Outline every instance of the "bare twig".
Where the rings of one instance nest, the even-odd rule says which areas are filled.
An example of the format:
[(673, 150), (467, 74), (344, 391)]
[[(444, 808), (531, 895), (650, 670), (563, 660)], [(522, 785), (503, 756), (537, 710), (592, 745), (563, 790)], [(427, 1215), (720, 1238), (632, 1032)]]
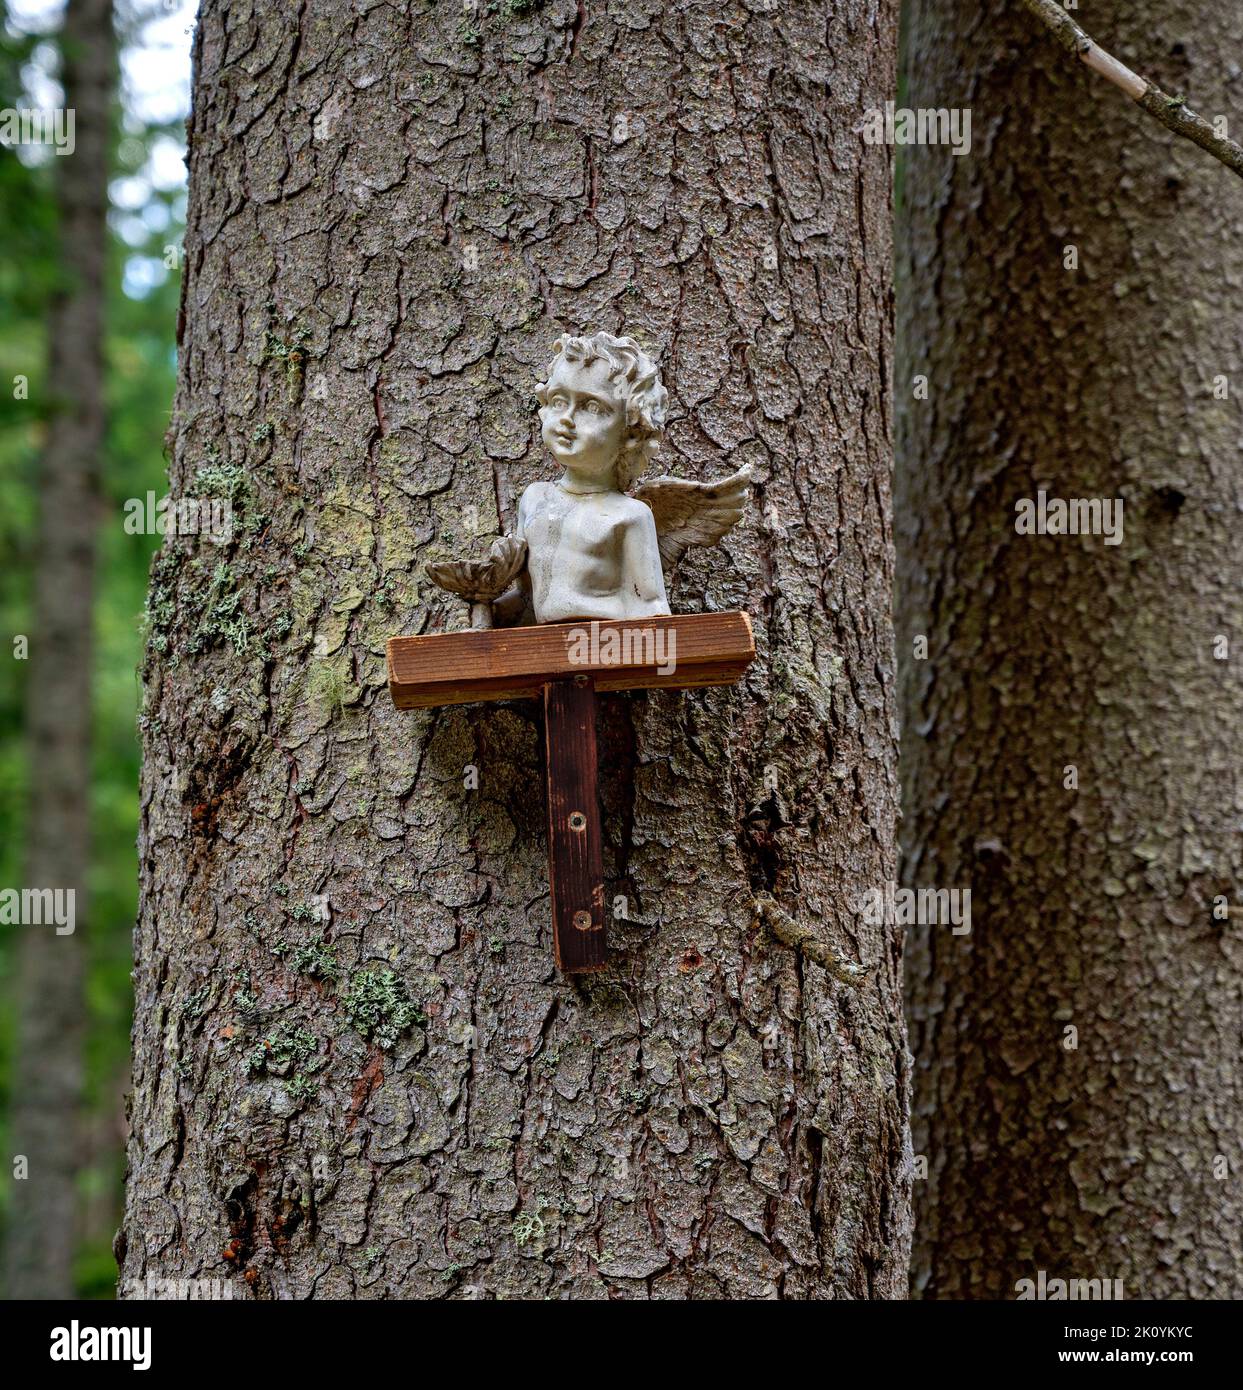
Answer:
[(1243, 147), (1226, 136), (1219, 136), (1210, 124), (1190, 109), (1181, 96), (1170, 97), (1154, 84), (1134, 72), (1097, 45), (1055, 0), (1020, 0), (1024, 7), (1044, 24), (1063, 48), (1119, 88), (1168, 129), (1189, 139), (1210, 153), (1239, 176), (1243, 178)]
[(796, 922), (775, 901), (768, 892), (760, 892), (753, 897), (757, 916), (766, 924), (776, 939), (828, 970), (831, 975), (841, 983), (855, 987), (869, 974), (867, 967), (847, 960), (832, 944), (818, 936), (815, 931)]

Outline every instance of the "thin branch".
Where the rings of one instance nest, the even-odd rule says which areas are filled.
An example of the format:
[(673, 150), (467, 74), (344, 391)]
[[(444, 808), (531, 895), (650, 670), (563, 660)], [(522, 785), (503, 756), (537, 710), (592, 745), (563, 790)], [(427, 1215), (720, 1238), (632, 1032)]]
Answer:
[(1119, 88), (1168, 129), (1189, 139), (1210, 153), (1239, 176), (1243, 178), (1243, 147), (1228, 137), (1217, 135), (1210, 124), (1190, 109), (1181, 96), (1172, 97), (1127, 67), (1096, 44), (1055, 0), (1020, 0), (1024, 7), (1044, 24), (1063, 48)]
[(829, 942), (819, 937), (814, 930), (798, 923), (783, 910), (767, 892), (760, 892), (753, 897), (756, 913), (760, 920), (766, 923), (774, 937), (783, 944), (802, 953), (807, 958), (824, 967), (839, 982), (856, 988), (869, 972), (867, 967), (848, 960)]

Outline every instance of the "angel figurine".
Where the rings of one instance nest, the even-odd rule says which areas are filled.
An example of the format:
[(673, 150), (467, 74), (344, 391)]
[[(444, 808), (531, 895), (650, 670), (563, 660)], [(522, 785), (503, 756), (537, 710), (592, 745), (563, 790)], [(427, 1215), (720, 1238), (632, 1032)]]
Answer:
[(546, 381), (536, 386), (543, 442), (563, 472), (557, 480), (532, 483), (522, 494), (515, 535), (496, 546), (488, 562), (430, 565), (428, 575), (439, 585), (472, 600), (473, 625), (488, 626), (487, 607), (504, 621), (516, 621), (530, 600), (537, 623), (611, 619), (628, 620), (671, 614), (664, 581), (690, 545), (714, 545), (742, 516), (751, 476), (748, 466), (715, 483), (705, 484), (665, 476), (634, 486), (660, 448), (667, 398), (655, 363), (632, 338), (599, 333), (558, 339)]

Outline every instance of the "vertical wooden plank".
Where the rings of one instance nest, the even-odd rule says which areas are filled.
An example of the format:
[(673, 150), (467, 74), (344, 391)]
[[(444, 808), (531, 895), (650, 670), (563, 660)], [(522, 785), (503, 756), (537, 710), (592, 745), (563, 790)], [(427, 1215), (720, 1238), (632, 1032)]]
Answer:
[(550, 888), (556, 965), (563, 973), (580, 973), (604, 968), (606, 956), (600, 816), (597, 785), (596, 693), (590, 677), (581, 676), (544, 684), (547, 756), (547, 800), (549, 823)]

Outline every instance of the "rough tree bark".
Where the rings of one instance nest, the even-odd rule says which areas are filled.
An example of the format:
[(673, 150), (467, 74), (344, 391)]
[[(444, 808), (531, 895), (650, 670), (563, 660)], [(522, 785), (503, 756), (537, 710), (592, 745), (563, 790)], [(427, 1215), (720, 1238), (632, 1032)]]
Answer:
[[(919, 0), (910, 27), (911, 106), (970, 106), (975, 116), (971, 157), (916, 149), (904, 167), (909, 231), (900, 250), (899, 480), (900, 644), (904, 673), (904, 875), (912, 884), (972, 887), (972, 935), (925, 930), (907, 958), (917, 1079), (913, 1142), (929, 1162), (928, 1182), (918, 1182), (914, 1286), (929, 1295), (1012, 1298), (1022, 1277), (1122, 1277), (1126, 1297), (1237, 1297), (1243, 1292), (1239, 1171), (1239, 773), (1241, 589), (1238, 320), (1231, 308), (1243, 196), (1224, 170), (1065, 61), (1019, 6), (992, 0), (970, 24), (948, 0)], [(1104, 46), (1207, 115), (1243, 116), (1243, 95), (1226, 58), (1243, 40), (1238, 7), (1101, 1), (1089, 25)], [(1015, 534), (1016, 501), (1044, 487), (1051, 497), (1124, 499), (1124, 540)], [(927, 634), (928, 660), (909, 660), (916, 635)], [(928, 400), (911, 398), (915, 374), (929, 377)], [(1213, 913), (1219, 896), (1233, 900), (1229, 922)]]
[[(890, 3), (547, 5), (304, 4), (296, 8), (208, 2), (197, 35), (181, 377), (171, 443), (174, 492), (228, 491), (240, 525), (230, 548), (173, 538), (155, 563), (146, 701), (131, 1168), (122, 1245), (123, 1291), (151, 1277), (230, 1278), (257, 1297), (884, 1297), (904, 1294), (908, 1248), (907, 1070), (895, 941), (851, 918), (846, 895), (896, 873), (889, 508), (890, 166), (855, 133), (861, 107), (882, 102), (893, 78), (895, 14)], [(552, 970), (537, 703), (394, 714), (385, 689), (385, 637), (465, 624), (464, 606), (420, 582), (422, 565), (511, 526), (517, 494), (549, 467), (537, 446), (532, 390), (562, 328), (634, 331), (662, 356), (673, 420), (667, 460), (701, 478), (751, 459), (760, 477), (760, 503), (723, 551), (688, 560), (674, 602), (752, 611), (762, 655), (737, 690), (605, 699), (601, 727), (609, 901), (622, 897), (608, 972), (573, 983)], [(764, 896), (869, 972), (853, 987), (769, 934)]]
[(89, 852), (91, 618), (98, 501), (98, 462), (105, 434), (102, 321), (110, 112), (115, 63), (111, 0), (70, 0), (61, 32), (62, 80), (66, 107), (75, 111), (75, 153), (56, 158), (60, 248), (65, 277), (49, 312), (48, 384), (54, 399), (38, 484), (40, 515), (26, 724), (31, 773), (24, 883), (31, 888), (74, 890), (75, 932), (61, 935), (50, 925), (21, 927), (17, 969), (17, 1041), (12, 1088), (11, 1147), (28, 1161), (28, 1178), (14, 1185), (4, 1256), (8, 1296), (41, 1299), (73, 1296), (73, 1260), (78, 1229), (76, 1185), (79, 1162), (85, 1004), (83, 981)]

